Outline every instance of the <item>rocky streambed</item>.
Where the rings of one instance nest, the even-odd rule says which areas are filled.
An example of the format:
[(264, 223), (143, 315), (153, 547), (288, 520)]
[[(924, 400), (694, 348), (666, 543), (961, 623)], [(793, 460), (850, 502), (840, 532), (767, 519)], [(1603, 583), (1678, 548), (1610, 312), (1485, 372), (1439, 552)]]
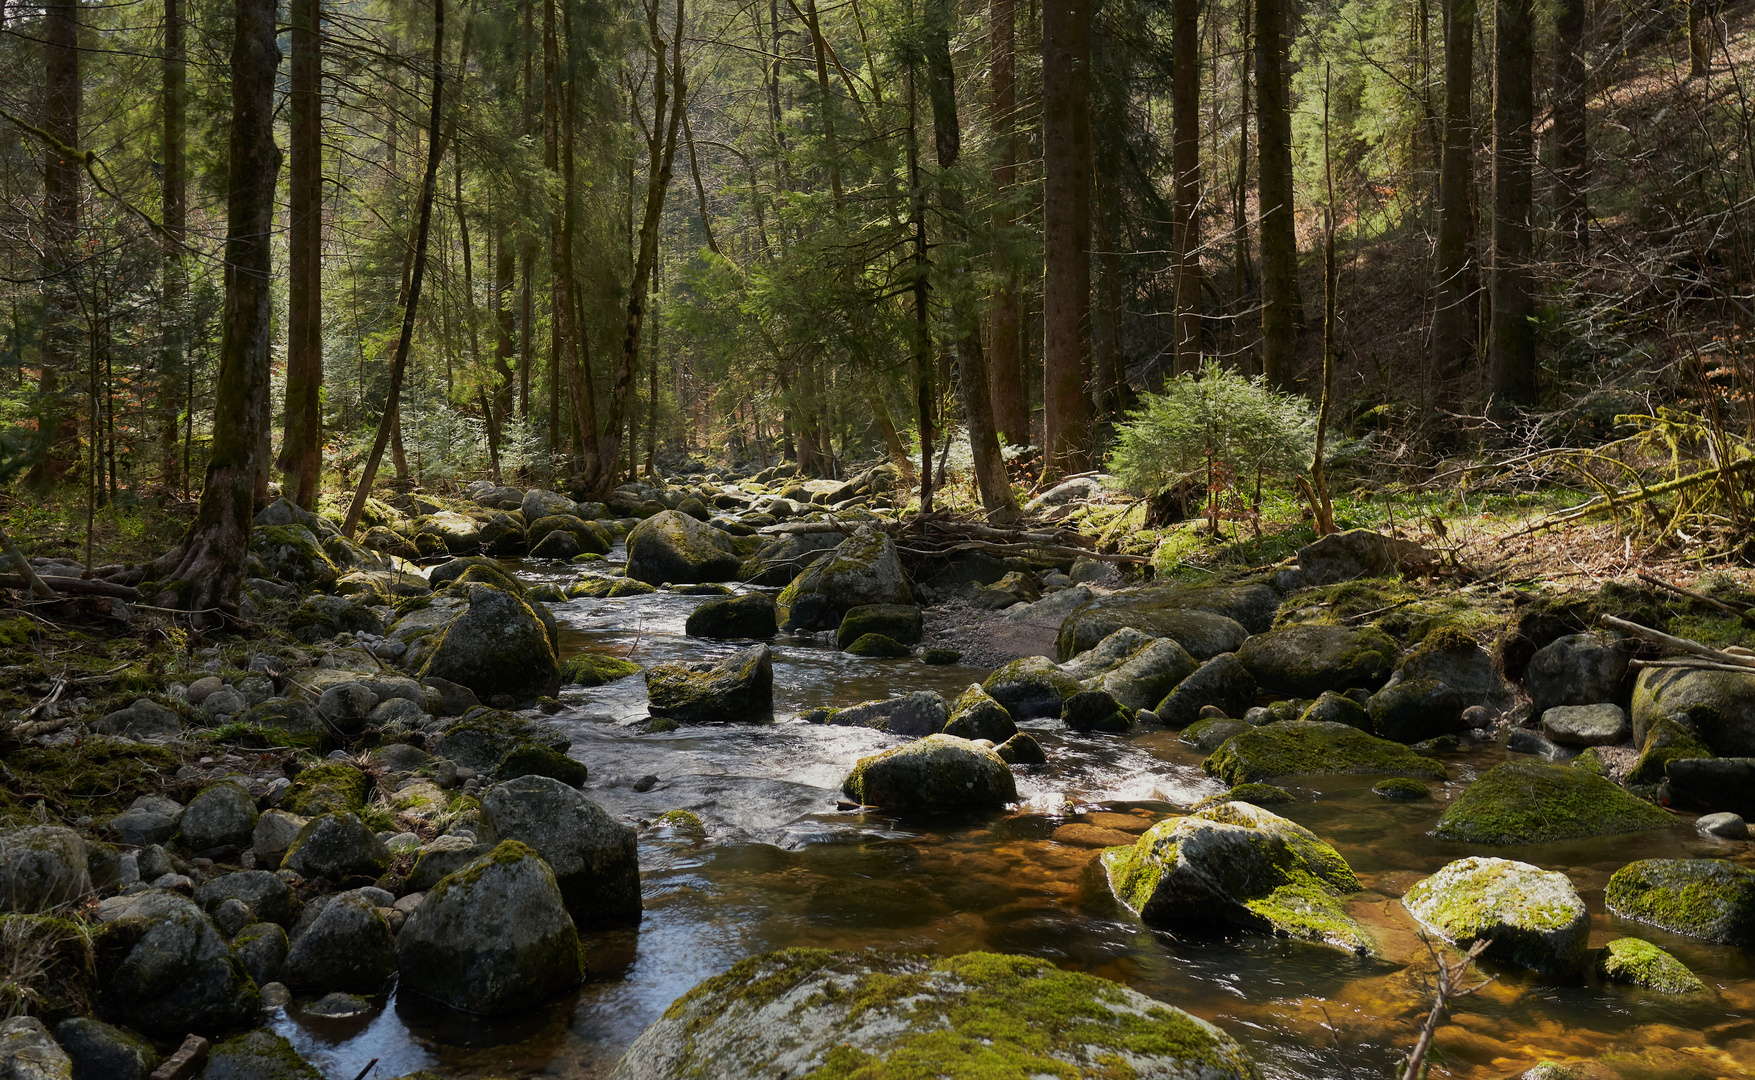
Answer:
[(1099, 565), (970, 558), (908, 566), (885, 530), (883, 477), (808, 486), (771, 473), (750, 480), (624, 489), (618, 506), (478, 484), (471, 506), (386, 508), (361, 547), (283, 503), (259, 519), (253, 604), (288, 633), (188, 657), (151, 692), (82, 717), (29, 754), (133, 752), (165, 760), (164, 783), (112, 814), (58, 815), (0, 834), (15, 1019), (0, 1028), (0, 1056), (28, 1076), (144, 1076), (154, 1068), (235, 1078), (401, 1076), (957, 1075), (1330, 1076), (1390, 1074), (1430, 1009), (1431, 953), (1486, 938), (1487, 988), (1456, 1004), (1437, 1032), (1433, 1076), (1743, 1076), (1755, 1061), (1755, 859), (1737, 813), (1750, 812), (1755, 675), (1628, 665), (1652, 654), (1599, 627), (1603, 613), (1689, 625), (1699, 612), (1620, 585), (1560, 596), (1483, 586), (1442, 590), (1399, 578), (1419, 554), (1368, 533), (1328, 538), (1283, 567), (1219, 586), (1125, 586)]

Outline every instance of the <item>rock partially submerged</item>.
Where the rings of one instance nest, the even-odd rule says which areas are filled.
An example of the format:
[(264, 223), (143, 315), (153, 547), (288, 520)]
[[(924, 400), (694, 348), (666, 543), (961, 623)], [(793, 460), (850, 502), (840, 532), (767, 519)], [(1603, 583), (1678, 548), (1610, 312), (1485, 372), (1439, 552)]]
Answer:
[(1755, 870), (1718, 859), (1646, 859), (1623, 866), (1611, 876), (1604, 896), (1609, 910), (1620, 917), (1648, 923), (1674, 933), (1728, 945), (1755, 946)]
[(773, 680), (771, 650), (763, 643), (738, 651), (722, 661), (656, 665), (645, 672), (651, 714), (684, 723), (733, 722), (758, 722), (772, 718)]
[(1597, 977), (1605, 982), (1624, 984), (1674, 995), (1701, 993), (1707, 989), (1705, 983), (1674, 956), (1655, 945), (1636, 938), (1621, 938), (1610, 942), (1598, 952), (1594, 966)]
[(1418, 754), (1404, 745), (1379, 738), (1340, 722), (1284, 721), (1237, 733), (1202, 764), (1205, 772), (1235, 785), (1289, 775), (1330, 774), (1398, 775), (1417, 778), (1444, 779), (1445, 772), (1442, 764)]
[(969, 807), (1000, 807), (1019, 798), (1009, 765), (995, 752), (971, 741), (944, 734), (935, 734), (860, 760), (844, 781), (843, 792), (850, 799), (861, 804), (897, 808), (937, 809)]
[(1493, 960), (1529, 968), (1558, 977), (1577, 977), (1585, 962), (1590, 927), (1588, 910), (1565, 875), (1506, 859), (1471, 857), (1454, 861), (1410, 888), (1402, 902), (1415, 919), (1445, 940), (1464, 948), (1481, 939), (1492, 940), (1486, 955)]
[(1519, 844), (1571, 839), (1672, 827), (1677, 822), (1666, 812), (1633, 796), (1619, 786), (1585, 770), (1533, 761), (1520, 761), (1497, 766), (1478, 779), (1446, 811), (1434, 831), (1441, 839), (1482, 844)]
[(741, 562), (728, 534), (680, 511), (666, 510), (648, 518), (629, 533), (627, 543), (628, 558), (626, 572), (629, 577), (649, 584), (706, 582), (736, 580)]

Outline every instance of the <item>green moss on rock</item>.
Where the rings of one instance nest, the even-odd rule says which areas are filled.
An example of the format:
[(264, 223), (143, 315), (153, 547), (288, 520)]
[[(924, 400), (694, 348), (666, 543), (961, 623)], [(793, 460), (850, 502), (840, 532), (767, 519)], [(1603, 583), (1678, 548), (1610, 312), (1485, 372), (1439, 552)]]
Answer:
[(1755, 945), (1755, 871), (1720, 859), (1647, 859), (1628, 864), (1611, 875), (1604, 898), (1610, 911), (1621, 917), (1651, 924), (1675, 933), (1724, 944), (1747, 947)]
[(303, 769), (296, 777), (282, 800), (280, 808), (298, 815), (308, 817), (340, 811), (358, 812), (363, 809), (369, 782), (365, 774), (350, 764), (340, 763), (327, 763)]
[(562, 683), (587, 687), (598, 687), (641, 671), (640, 665), (624, 659), (597, 653), (581, 653), (568, 660), (562, 670)]
[(1396, 777), (1377, 782), (1372, 789), (1373, 793), (1385, 799), (1396, 802), (1422, 800), (1430, 797), (1430, 791), (1424, 783), (1410, 778)]
[(1237, 801), (1250, 803), (1259, 806), (1268, 806), (1296, 802), (1296, 796), (1285, 788), (1263, 783), (1245, 783), (1234, 786), (1225, 792), (1207, 797), (1194, 806), (1194, 810), (1198, 811), (1221, 803)]
[(1637, 798), (1611, 782), (1582, 770), (1527, 760), (1497, 766), (1477, 780), (1445, 812), (1434, 833), (1445, 840), (1496, 845), (1534, 843), (1666, 828), (1675, 823), (1666, 812)]
[(862, 635), (844, 648), (849, 655), (871, 658), (904, 658), (912, 655), (912, 650), (907, 646), (885, 635), (877, 633), (868, 633)]
[(1311, 774), (1379, 774), (1444, 779), (1444, 766), (1400, 744), (1381, 739), (1345, 724), (1303, 721), (1283, 721), (1236, 734), (1203, 763), (1203, 770), (1234, 785), (1288, 775)]
[(1714, 756), (1709, 748), (1679, 723), (1666, 717), (1659, 717), (1650, 723), (1645, 733), (1639, 757), (1627, 777), (1627, 783), (1638, 785), (1655, 785), (1663, 782), (1670, 761), (1691, 758), (1710, 758)]
[(1669, 953), (1655, 945), (1636, 938), (1621, 938), (1610, 942), (1598, 952), (1594, 967), (1597, 977), (1606, 982), (1626, 984), (1670, 994), (1684, 994), (1704, 992), (1707, 986), (1688, 968)]

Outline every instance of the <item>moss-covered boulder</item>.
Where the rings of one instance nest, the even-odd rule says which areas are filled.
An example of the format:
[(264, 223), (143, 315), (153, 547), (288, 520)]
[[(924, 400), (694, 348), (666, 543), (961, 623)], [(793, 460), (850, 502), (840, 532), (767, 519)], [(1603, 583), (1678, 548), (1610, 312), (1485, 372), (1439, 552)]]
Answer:
[(267, 1028), (260, 1028), (218, 1043), (213, 1047), (203, 1080), (321, 1080), (322, 1074), (301, 1056), (285, 1037)]
[(1082, 733), (1126, 734), (1134, 728), (1133, 715), (1135, 711), (1120, 703), (1106, 689), (1081, 690), (1064, 701), (1061, 721), (1071, 730)]
[(912, 656), (912, 648), (882, 634), (868, 633), (862, 635), (845, 647), (844, 651), (852, 656), (881, 659), (900, 659)]
[(1009, 712), (977, 684), (971, 684), (958, 697), (951, 707), (949, 717), (942, 730), (946, 734), (969, 740), (986, 739), (999, 746), (1018, 733), (1018, 729)]
[(1148, 642), (1120, 663), (1092, 679), (1089, 685), (1112, 695), (1118, 702), (1132, 710), (1149, 709), (1159, 704), (1180, 684), (1194, 674), (1201, 665), (1177, 642), (1169, 638), (1161, 638)]
[(1199, 660), (1236, 649), (1241, 642), (1236, 630), (1222, 622), (1186, 617), (1180, 613), (1194, 611), (1214, 615), (1242, 629), (1244, 635), (1268, 631), (1280, 605), (1278, 595), (1265, 584), (1186, 586), (1151, 585), (1097, 596), (1071, 613), (1062, 624), (1057, 645), (1060, 659), (1067, 660), (1095, 646), (1119, 628), (1130, 627), (1156, 637), (1171, 637)]
[(281, 981), (294, 990), (317, 992), (336, 990), (369, 994), (380, 993), (397, 968), (394, 936), (386, 918), (372, 898), (356, 890), (316, 898), (304, 908), (291, 934), (289, 951), (283, 963)]
[(396, 938), (401, 987), (466, 1011), (489, 1014), (517, 1011), (581, 984), (584, 974), (583, 952), (553, 872), (531, 847), (510, 839), (432, 886)]
[(1661, 717), (1686, 714), (1699, 738), (1719, 756), (1755, 756), (1755, 673), (1671, 668), (1648, 668), (1641, 670), (1635, 682), (1630, 711), (1635, 742), (1643, 745), (1650, 728)]
[(534, 522), (548, 516), (559, 515), (577, 515), (579, 507), (577, 503), (566, 495), (539, 488), (532, 488), (527, 491), (517, 506), (527, 522)]
[(290, 583), (321, 589), (334, 585), (341, 573), (311, 530), (301, 525), (282, 525), (256, 526), (251, 530), (250, 543), (251, 553), (261, 559), (270, 576)]
[(861, 804), (895, 808), (1000, 807), (1019, 798), (1009, 765), (993, 751), (952, 735), (935, 734), (858, 761), (843, 783), (842, 791), (850, 799)]
[(914, 691), (896, 696), (863, 702), (846, 708), (813, 711), (807, 718), (812, 722), (840, 726), (869, 728), (908, 738), (918, 738), (941, 731), (948, 722), (948, 707), (941, 695), (933, 691)]
[(1416, 677), (1394, 680), (1370, 698), (1367, 708), (1373, 732), (1380, 737), (1403, 743), (1415, 743), (1450, 733), (1463, 727), (1461, 716), (1468, 699), (1453, 686), (1432, 677)]
[(218, 848), (249, 849), (258, 816), (256, 801), (243, 784), (229, 780), (224, 780), (209, 785), (190, 800), (180, 819), (179, 834), (189, 851), (202, 852)]
[(1512, 689), (1494, 667), (1491, 655), (1477, 643), (1475, 639), (1456, 626), (1440, 626), (1430, 631), (1400, 663), (1390, 681), (1390, 685), (1403, 681), (1432, 679), (1452, 688), (1463, 700), (1464, 706), (1483, 705), (1496, 711), (1509, 704), (1513, 696)]
[(562, 684), (589, 687), (600, 686), (641, 671), (640, 665), (629, 660), (598, 653), (581, 653), (568, 660), (562, 667)]
[(983, 690), (1006, 709), (1015, 720), (1061, 716), (1065, 700), (1083, 689), (1078, 681), (1067, 675), (1046, 657), (1027, 657), (1007, 663), (992, 673), (982, 685)]
[(355, 878), (375, 879), (384, 872), (391, 858), (388, 848), (356, 814), (349, 812), (334, 812), (313, 817), (303, 825), (285, 854), (282, 865), (306, 878), (324, 878), (332, 883)]
[(553, 778), (531, 775), (496, 784), (482, 795), (480, 841), (493, 846), (510, 839), (529, 846), (549, 865), (569, 914), (578, 927), (639, 920), (642, 909), (635, 829), (620, 822), (574, 788)]
[(777, 587), (786, 586), (811, 562), (838, 546), (845, 538), (841, 532), (825, 530), (821, 532), (791, 533), (766, 543), (740, 565), (738, 579), (754, 585)]
[(1533, 761), (1517, 761), (1497, 766), (1482, 776), (1448, 807), (1434, 833), (1442, 839), (1479, 844), (1526, 844), (1667, 828), (1676, 824), (1669, 814), (1635, 797), (1614, 783), (1581, 769)]
[(584, 520), (571, 514), (557, 514), (540, 518), (530, 523), (526, 532), (527, 541), (533, 553), (548, 536), (555, 533), (564, 533), (573, 539), (574, 554), (585, 553), (608, 555), (613, 545), (610, 535), (600, 524)]
[(1755, 947), (1755, 870), (1720, 859), (1646, 859), (1626, 865), (1612, 874), (1605, 893), (1606, 906), (1617, 916), (1654, 925), (1673, 933), (1729, 945)]
[(345, 762), (327, 762), (301, 770), (281, 800), (280, 809), (306, 817), (328, 813), (363, 810), (370, 781), (366, 774), (353, 765)]
[(1685, 759), (1712, 758), (1712, 751), (1682, 721), (1687, 719), (1686, 714), (1677, 714), (1675, 718), (1659, 717), (1646, 724), (1640, 744), (1641, 752), (1627, 778), (1628, 783), (1636, 785), (1655, 785), (1664, 781), (1670, 762)]
[(464, 602), (441, 609), (438, 597), (424, 609), (405, 615), (389, 629), (389, 636), (410, 645), (402, 663), (420, 678), (437, 678), (463, 685), (487, 702), (500, 695), (519, 702), (555, 694), (561, 681), (555, 643), (557, 632), (552, 615), (538, 602), (526, 602), (520, 595), (485, 583), (457, 581), (444, 590), (449, 599)]
[(1353, 697), (1337, 691), (1323, 691), (1297, 718), (1306, 721), (1340, 723), (1367, 731), (1372, 731), (1372, 720), (1365, 706)]
[(1324, 625), (1304, 625), (1288, 627), (1250, 638), (1238, 651), (1238, 658), (1263, 688), (1287, 695), (1313, 698), (1327, 690), (1343, 690), (1354, 686), (1374, 690), (1382, 686), (1394, 668), (1400, 651), (1393, 638), (1373, 627), (1356, 628)]
[(0, 912), (41, 912), (78, 902), (93, 891), (85, 843), (73, 829), (55, 825), (34, 825), (0, 831)]
[(1405, 777), (1394, 777), (1379, 782), (1372, 787), (1373, 793), (1390, 802), (1411, 802), (1430, 798), (1430, 792), (1427, 786), (1420, 781)]
[(1143, 648), (1159, 638), (1130, 627), (1122, 627), (1103, 638), (1098, 644), (1078, 654), (1060, 665), (1065, 673), (1081, 681), (1094, 679), (1112, 670), (1136, 654)]
[(162, 1056), (149, 1040), (135, 1032), (88, 1017), (70, 1017), (54, 1025), (55, 1040), (71, 1060), (73, 1080), (147, 1080), (162, 1061)]
[(1223, 653), (1208, 660), (1186, 678), (1182, 680), (1159, 702), (1154, 710), (1160, 722), (1172, 729), (1184, 728), (1198, 720), (1203, 709), (1212, 706), (1228, 717), (1241, 717), (1256, 700), (1257, 682), (1235, 654)]
[(1495, 961), (1525, 967), (1556, 977), (1571, 978), (1582, 974), (1589, 937), (1589, 912), (1566, 876), (1520, 862), (1496, 858), (1471, 857), (1454, 861), (1409, 889), (1402, 902), (1414, 919), (1443, 939), (1464, 948), (1483, 938), (1492, 940), (1486, 955)]
[(1258, 1080), (1260, 1074), (1242, 1047), (1212, 1025), (1117, 983), (1025, 957), (976, 952), (948, 958), (795, 949), (749, 958), (688, 992), (636, 1040), (610, 1075), (610, 1080), (777, 1080), (802, 1076), (1003, 1078), (1128, 1076), (1142, 1080)]
[(1401, 572), (1405, 565), (1410, 571), (1436, 562), (1436, 557), (1418, 544), (1365, 529), (1353, 529), (1328, 534), (1297, 551), (1299, 570), (1305, 583), (1314, 586), (1329, 585), (1365, 577), (1390, 577)]
[(428, 581), (431, 588), (437, 590), (469, 576), (469, 580), (495, 585), (515, 595), (523, 596), (525, 591), (522, 583), (496, 559), (484, 556), (460, 556), (432, 568), (428, 575)]
[(751, 592), (740, 595), (716, 597), (706, 600), (691, 612), (685, 623), (685, 633), (692, 637), (719, 639), (771, 639), (778, 633), (774, 600), (765, 593)]
[(1420, 755), (1401, 744), (1378, 738), (1345, 724), (1286, 720), (1236, 734), (1202, 764), (1204, 771), (1234, 785), (1290, 775), (1331, 774), (1397, 775), (1443, 780), (1445, 773), (1442, 764)]
[(730, 537), (726, 533), (679, 511), (667, 510), (649, 517), (629, 533), (627, 541), (628, 559), (626, 573), (630, 578), (651, 584), (736, 580), (741, 562)]
[(491, 773), (515, 748), (530, 743), (538, 743), (563, 754), (570, 746), (570, 740), (553, 726), (503, 711), (477, 708), (445, 730), (431, 747), (436, 756), (446, 757), (481, 773)]
[(764, 643), (738, 651), (720, 662), (700, 662), (656, 665), (645, 672), (650, 714), (686, 723), (763, 721), (772, 717), (773, 679), (771, 651)]
[[(782, 590), (776, 601), (778, 615), (783, 627), (806, 630), (837, 629), (842, 615), (855, 608), (870, 605), (906, 605), (914, 603), (912, 587), (892, 541), (885, 533), (863, 526), (825, 556), (811, 563)], [(796, 609), (808, 597), (820, 598), (808, 605), (816, 610), (808, 625), (798, 622)]]
[(1370, 936), (1343, 910), (1342, 897), (1361, 888), (1355, 874), (1335, 849), (1298, 824), (1248, 803), (1231, 801), (1157, 823), (1130, 846), (1105, 849), (1100, 859), (1114, 895), (1150, 925), (1222, 923), (1364, 953), (1373, 951)]
[(507, 753), (495, 770), (495, 779), (505, 781), (527, 776), (536, 776), (553, 779), (576, 788), (584, 786), (588, 779), (588, 769), (585, 764), (540, 743), (526, 742), (515, 747)]
[(190, 1030), (221, 1031), (256, 1022), (261, 1006), (258, 988), (207, 915), (191, 900), (166, 890), (155, 889), (129, 897), (105, 913), (106, 921), (94, 940), (103, 1013), (113, 1020), (155, 1036), (179, 1038)]
[(919, 644), (923, 634), (923, 620), (920, 607), (912, 604), (874, 604), (854, 607), (844, 612), (836, 634), (836, 648), (845, 649), (865, 634), (879, 634), (905, 646)]
[(441, 510), (418, 520), (416, 527), (416, 537), (427, 536), (437, 538), (446, 553), (454, 555), (474, 553), (482, 549), (484, 526), (491, 520), (491, 516), (485, 514), (480, 518), (450, 510)]
[(1636, 938), (1621, 938), (1610, 942), (1598, 952), (1593, 966), (1596, 975), (1602, 982), (1628, 985), (1674, 995), (1701, 993), (1707, 989), (1704, 982), (1671, 954), (1655, 945)]
[(1248, 722), (1226, 718), (1209, 718), (1196, 721), (1181, 730), (1179, 741), (1192, 746), (1207, 754), (1215, 752), (1231, 738), (1252, 727)]

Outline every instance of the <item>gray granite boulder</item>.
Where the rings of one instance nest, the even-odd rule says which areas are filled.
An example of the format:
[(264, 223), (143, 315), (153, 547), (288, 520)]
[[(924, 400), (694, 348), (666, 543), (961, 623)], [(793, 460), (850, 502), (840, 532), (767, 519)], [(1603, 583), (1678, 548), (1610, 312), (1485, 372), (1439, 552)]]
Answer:
[(591, 926), (640, 919), (642, 908), (636, 834), (633, 828), (618, 821), (574, 788), (550, 777), (526, 776), (495, 785), (481, 796), (479, 841), (490, 846), (512, 839), (530, 847), (549, 865), (568, 911), (577, 926)]

